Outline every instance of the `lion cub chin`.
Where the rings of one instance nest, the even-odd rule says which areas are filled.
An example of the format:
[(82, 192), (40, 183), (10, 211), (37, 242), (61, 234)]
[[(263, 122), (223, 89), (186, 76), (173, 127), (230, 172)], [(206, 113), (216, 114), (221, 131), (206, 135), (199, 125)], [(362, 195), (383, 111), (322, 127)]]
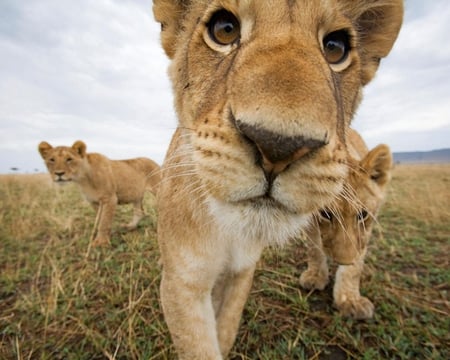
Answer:
[(327, 208), (320, 211), (307, 231), (308, 257), (308, 268), (300, 277), (301, 286), (307, 289), (324, 289), (329, 279), (328, 274), (327, 255), (339, 264), (336, 275), (333, 294), (335, 305), (343, 316), (352, 317), (356, 319), (367, 319), (372, 317), (374, 312), (374, 306), (370, 300), (359, 294), (360, 279), (369, 240), (376, 217), (382, 204), (391, 175), (392, 163), (392, 157), (389, 147), (382, 144), (369, 151), (358, 134), (351, 129), (348, 134), (349, 142), (349, 152), (354, 155), (349, 161), (351, 169), (343, 191), (338, 200)]
[(160, 174), (158, 164), (147, 158), (139, 158), (124, 160), (111, 160), (103, 155), (96, 153), (86, 153), (86, 144), (81, 141), (76, 141), (71, 147), (63, 146), (52, 147), (49, 143), (44, 141), (39, 144), (38, 149), (54, 182), (61, 184), (72, 181), (78, 184), (85, 197), (91, 204), (97, 212), (98, 227), (92, 245), (97, 246), (110, 244), (110, 236), (113, 218), (117, 204), (134, 204), (134, 213), (131, 222), (125, 226), (128, 230), (136, 228), (139, 222), (144, 216), (143, 204), (144, 192), (148, 190), (155, 193), (158, 187)]

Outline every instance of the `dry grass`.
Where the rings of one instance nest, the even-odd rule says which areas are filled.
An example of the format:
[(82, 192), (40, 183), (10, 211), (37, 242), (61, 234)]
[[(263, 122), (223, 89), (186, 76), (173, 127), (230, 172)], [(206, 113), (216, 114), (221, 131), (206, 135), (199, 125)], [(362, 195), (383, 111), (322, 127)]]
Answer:
[[(47, 175), (3, 175), (0, 181), (0, 359), (171, 359), (175, 358), (158, 300), (159, 272), (155, 225), (154, 197), (146, 197), (147, 218), (137, 231), (122, 234), (116, 225), (111, 249), (90, 249), (89, 240), (95, 215), (75, 186), (55, 187), (50, 183)], [(388, 200), (380, 217), (380, 225), (375, 231), (361, 289), (376, 305), (376, 318), (365, 322), (342, 319), (332, 307), (331, 285), (322, 292), (308, 292), (299, 288), (298, 277), (306, 267), (303, 244), (292, 244), (282, 250), (267, 250), (261, 260), (231, 359), (450, 359), (449, 316), (450, 306), (448, 297), (450, 274), (448, 257), (450, 244), (450, 165), (405, 166), (396, 167)], [(116, 224), (126, 221), (131, 215), (130, 207), (120, 207), (116, 219)]]
[(444, 223), (450, 219), (450, 167), (447, 165), (397, 165), (394, 174), (394, 179), (389, 196), (389, 204), (396, 208), (399, 212), (403, 212), (408, 216), (430, 223)]

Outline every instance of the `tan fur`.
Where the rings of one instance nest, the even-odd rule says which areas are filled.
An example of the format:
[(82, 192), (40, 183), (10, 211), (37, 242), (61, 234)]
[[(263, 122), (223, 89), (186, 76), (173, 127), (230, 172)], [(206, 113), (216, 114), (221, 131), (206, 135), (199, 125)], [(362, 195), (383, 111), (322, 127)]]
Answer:
[(53, 147), (46, 142), (40, 142), (38, 149), (53, 180), (58, 183), (73, 181), (79, 185), (84, 195), (98, 213), (99, 222), (97, 232), (93, 242), (94, 246), (109, 244), (112, 223), (115, 210), (117, 204), (133, 204), (134, 208), (133, 220), (125, 227), (132, 229), (136, 228), (140, 220), (144, 217), (143, 200), (145, 189), (155, 193), (159, 184), (160, 173), (158, 164), (147, 158), (139, 158), (124, 160), (111, 160), (103, 155), (96, 153), (86, 153), (86, 145), (81, 141), (76, 141), (71, 147), (63, 146)]
[[(162, 255), (163, 271), (161, 286), (161, 299), (165, 318), (181, 359), (221, 359), (227, 355), (234, 341), (244, 305), (250, 289), (255, 265), (264, 247), (271, 244), (282, 244), (294, 237), (306, 226), (312, 213), (329, 205), (340, 192), (347, 175), (345, 133), (360, 100), (362, 87), (373, 77), (381, 58), (388, 54), (396, 38), (402, 19), (402, 0), (327, 0), (317, 1), (295, 0), (263, 1), (253, 0), (154, 0), (153, 10), (156, 20), (162, 24), (162, 45), (172, 61), (169, 72), (172, 80), (179, 123), (166, 156), (158, 199), (158, 239)], [(351, 51), (339, 64), (328, 64), (322, 46), (326, 35), (343, 29), (350, 34)], [(222, 9), (234, 14), (235, 20), (214, 21)], [(230, 42), (214, 40), (217, 28), (221, 39), (233, 38)], [(235, 28), (239, 37), (233, 37)]]
[(373, 316), (374, 307), (370, 300), (359, 294), (360, 279), (368, 244), (374, 223), (386, 193), (386, 188), (391, 176), (392, 162), (392, 156), (388, 146), (382, 144), (377, 146), (369, 152), (359, 135), (355, 131), (349, 130), (349, 149), (353, 157), (349, 160), (352, 167), (340, 198), (326, 209), (321, 211), (308, 230), (308, 269), (301, 275), (300, 284), (305, 288), (323, 290), (329, 281), (328, 272), (327, 255), (332, 258), (339, 264), (334, 287), (334, 301), (336, 306), (343, 315), (360, 319), (367, 319)]

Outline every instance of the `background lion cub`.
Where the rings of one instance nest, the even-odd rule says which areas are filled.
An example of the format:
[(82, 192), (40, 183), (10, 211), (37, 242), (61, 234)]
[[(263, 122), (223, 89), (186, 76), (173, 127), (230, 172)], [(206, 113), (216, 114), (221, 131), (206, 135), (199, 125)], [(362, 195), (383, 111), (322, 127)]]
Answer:
[(300, 282), (301, 286), (308, 289), (324, 289), (329, 280), (328, 274), (327, 255), (334, 259), (339, 265), (336, 276), (333, 294), (335, 304), (342, 315), (364, 320), (373, 316), (374, 307), (370, 300), (359, 294), (360, 279), (372, 227), (384, 198), (387, 186), (391, 178), (392, 156), (389, 147), (383, 144), (377, 146), (369, 152), (360, 136), (351, 129), (348, 134), (349, 143), (350, 163), (351, 169), (341, 195), (337, 201), (326, 209), (321, 210), (308, 232), (308, 269), (301, 275)]
[(53, 180), (58, 183), (73, 181), (79, 185), (84, 195), (97, 211), (98, 223), (98, 229), (92, 245), (96, 246), (109, 244), (112, 222), (117, 204), (123, 204), (132, 203), (134, 207), (134, 215), (130, 223), (126, 225), (128, 229), (134, 229), (143, 217), (144, 213), (142, 204), (145, 190), (149, 190), (155, 193), (159, 182), (159, 165), (147, 158), (139, 158), (124, 160), (111, 160), (103, 155), (96, 153), (86, 153), (86, 144), (81, 141), (76, 141), (71, 147), (63, 146), (52, 147), (48, 142), (41, 142), (38, 148), (41, 155)]

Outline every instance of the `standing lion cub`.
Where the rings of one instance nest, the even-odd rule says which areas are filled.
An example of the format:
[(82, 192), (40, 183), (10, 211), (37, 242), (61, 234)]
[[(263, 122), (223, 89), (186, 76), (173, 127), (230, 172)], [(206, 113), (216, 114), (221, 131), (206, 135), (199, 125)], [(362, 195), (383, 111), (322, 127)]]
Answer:
[(345, 135), (362, 96), (362, 88), (373, 78), (381, 60), (390, 52), (402, 23), (403, 4), (401, 0), (153, 0), (153, 9), (156, 20), (161, 23), (161, 43), (171, 62), (169, 71), (173, 86), (178, 123), (162, 168), (162, 178), (157, 197), (158, 217), (158, 239), (162, 259), (161, 304), (174, 344), (181, 359), (222, 359), (228, 355), (235, 339), (243, 309), (251, 288), (256, 264), (264, 248), (272, 244), (282, 244), (297, 236), (308, 225), (312, 214), (328, 206), (341, 192), (348, 172)]
[(41, 142), (38, 148), (41, 155), (53, 180), (58, 183), (72, 181), (78, 184), (87, 200), (93, 205), (97, 212), (98, 224), (97, 232), (93, 242), (92, 246), (106, 245), (110, 244), (110, 236), (113, 218), (117, 204), (133, 204), (134, 208), (133, 218), (127, 226), (128, 230), (136, 228), (138, 223), (144, 216), (143, 201), (145, 189), (155, 193), (159, 184), (160, 173), (158, 164), (147, 158), (139, 158), (124, 160), (111, 160), (103, 155), (96, 153), (86, 153), (86, 144), (81, 141), (76, 141), (71, 147), (63, 146), (52, 147), (48, 142)]
[(307, 240), (308, 248), (308, 269), (300, 276), (300, 283), (303, 288), (323, 290), (329, 281), (327, 260), (327, 256), (331, 257), (339, 264), (333, 290), (334, 303), (342, 315), (359, 319), (367, 319), (373, 316), (374, 306), (370, 300), (360, 294), (360, 279), (364, 264), (364, 259), (374, 223), (385, 196), (386, 190), (391, 177), (392, 163), (392, 155), (388, 146), (383, 144), (377, 146), (369, 151), (358, 133), (350, 129), (347, 137), (348, 141), (350, 170), (343, 191), (338, 199), (326, 209), (322, 209), (309, 227)]

